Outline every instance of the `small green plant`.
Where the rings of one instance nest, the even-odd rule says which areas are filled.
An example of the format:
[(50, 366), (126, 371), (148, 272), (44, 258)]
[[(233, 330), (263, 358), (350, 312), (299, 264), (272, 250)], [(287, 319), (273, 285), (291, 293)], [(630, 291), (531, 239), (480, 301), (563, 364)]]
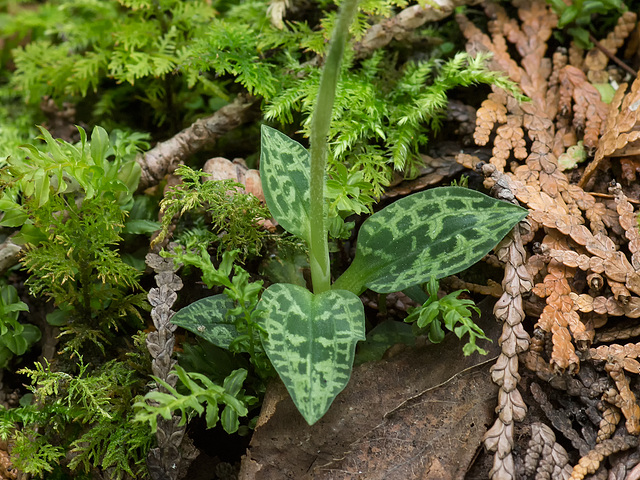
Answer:
[[(157, 431), (157, 419), (158, 415), (168, 420), (172, 418), (173, 412), (181, 411), (181, 426), (185, 423), (192, 410), (199, 414), (205, 413), (205, 417), (208, 428), (214, 427), (220, 420), (222, 426), (227, 433), (235, 433), (240, 426), (239, 418), (248, 414), (247, 405), (251, 405), (257, 402), (258, 398), (244, 394), (242, 387), (248, 372), (244, 369), (235, 370), (225, 378), (222, 385), (217, 385), (206, 376), (195, 372), (187, 372), (177, 364), (174, 371), (181, 383), (189, 391), (187, 395), (182, 394), (165, 382), (155, 377), (154, 380), (164, 387), (168, 392), (155, 391), (148, 393), (143, 401), (137, 402), (133, 407), (137, 409), (136, 420), (149, 423), (153, 432)], [(224, 404), (225, 408), (220, 415), (218, 404)], [(156, 402), (151, 405), (148, 401)]]
[(23, 355), (33, 344), (39, 340), (41, 336), (41, 332), (35, 325), (29, 324), (23, 324), (18, 321), (19, 311), (29, 311), (28, 307), (24, 302), (20, 301), (15, 287), (8, 285), (4, 285), (0, 283), (0, 368), (5, 368), (10, 359), (15, 355)]
[(304, 418), (311, 425), (324, 415), (335, 397), (346, 385), (350, 377), (356, 341), (364, 339), (364, 311), (358, 295), (368, 288), (381, 293), (401, 290), (423, 282), (429, 277), (441, 278), (466, 268), (481, 258), (527, 213), (524, 209), (492, 199), (476, 192), (458, 187), (441, 188), (415, 194), (398, 201), (367, 219), (359, 232), (355, 260), (332, 286), (328, 251), (325, 190), (326, 142), (339, 70), (349, 24), (355, 13), (357, 1), (347, 0), (343, 4), (323, 73), (311, 125), (311, 155), (299, 144), (271, 128), (263, 126), (261, 162), (260, 166), (266, 200), (272, 214), (286, 230), (300, 237), (308, 244), (313, 292), (292, 284), (274, 284), (264, 292), (258, 307), (262, 313), (266, 334), (263, 341), (266, 352)]
[(198, 267), (202, 272), (202, 280), (208, 288), (223, 286), (223, 293), (201, 299), (180, 310), (171, 319), (172, 323), (185, 328), (215, 345), (234, 353), (248, 353), (259, 377), (266, 380), (272, 376), (273, 371), (263, 349), (259, 334), (262, 329), (259, 322), (259, 315), (256, 308), (263, 285), (262, 281), (251, 282), (248, 272), (234, 262), (238, 255), (237, 251), (224, 251), (219, 267), (215, 267), (205, 246), (201, 245), (189, 252), (178, 247), (171, 256), (179, 263)]
[(476, 351), (484, 355), (488, 353), (476, 344), (477, 339), (492, 341), (485, 336), (483, 331), (473, 321), (471, 317), (473, 310), (480, 316), (480, 311), (472, 300), (459, 298), (460, 294), (466, 290), (459, 290), (448, 294), (442, 298), (438, 298), (438, 282), (433, 278), (427, 283), (426, 287), (429, 298), (423, 305), (410, 311), (404, 322), (414, 322), (421, 333), (426, 332), (430, 341), (434, 343), (439, 343), (444, 339), (445, 333), (442, 327), (455, 333), (458, 338), (468, 335), (469, 339), (463, 348), (463, 354), (469, 355)]
[(293, 284), (275, 284), (266, 289), (258, 305), (266, 334), (262, 340), (267, 354), (300, 411), (310, 425), (324, 415), (335, 397), (346, 385), (350, 376), (356, 341), (364, 339), (364, 311), (358, 295), (368, 288), (380, 293), (403, 290), (433, 278), (438, 279), (469, 267), (487, 253), (513, 226), (527, 215), (527, 210), (461, 187), (436, 188), (401, 199), (366, 220), (359, 231), (355, 260), (332, 286), (327, 239), (327, 204), (325, 195), (327, 140), (335, 91), (349, 25), (356, 11), (357, 0), (347, 0), (342, 4), (320, 84), (311, 124), (311, 152), (274, 129), (263, 125), (260, 171), (266, 200), (272, 214), (285, 229), (303, 239), (309, 248), (313, 292)]
[[(133, 194), (140, 175), (140, 168), (133, 158), (134, 150), (111, 138), (103, 128), (95, 127), (89, 143), (84, 129), (80, 129), (81, 142), (77, 145), (54, 140), (45, 129), (40, 128), (46, 148), (24, 145), (29, 158), (8, 158), (8, 165), (2, 172), (3, 189), (0, 206), (5, 213), (0, 224), (7, 226), (22, 226), (19, 237), (27, 247), (22, 262), (31, 274), (27, 282), (32, 295), (46, 294), (58, 309), (48, 316), (49, 323), (62, 327), (62, 334), (71, 336), (66, 347), (68, 351), (80, 350), (87, 340), (104, 351), (104, 344), (110, 341), (113, 329), (117, 329), (123, 320), (141, 320), (139, 309), (147, 307), (143, 294), (128, 292), (140, 288), (137, 280), (140, 273), (121, 259), (116, 248), (125, 224), (126, 209), (133, 205)], [(133, 137), (134, 144), (141, 139)]]
[(242, 255), (257, 254), (261, 248), (266, 232), (258, 227), (258, 221), (269, 217), (269, 212), (254, 195), (244, 195), (244, 186), (231, 180), (213, 181), (202, 181), (208, 174), (196, 171), (186, 166), (180, 166), (175, 173), (183, 179), (179, 187), (170, 189), (161, 203), (162, 227), (152, 246), (164, 240), (171, 224), (177, 216), (181, 216), (188, 212), (209, 216), (212, 229), (218, 238), (218, 251), (241, 249)]
[(568, 4), (562, 0), (546, 0), (559, 17), (558, 20), (557, 28), (561, 29), (566, 28), (568, 33), (573, 37), (580, 47), (585, 48), (592, 48), (593, 45), (590, 39), (590, 30), (593, 26), (593, 14), (599, 14), (606, 15), (612, 13), (622, 13), (627, 9), (622, 0), (573, 0)]

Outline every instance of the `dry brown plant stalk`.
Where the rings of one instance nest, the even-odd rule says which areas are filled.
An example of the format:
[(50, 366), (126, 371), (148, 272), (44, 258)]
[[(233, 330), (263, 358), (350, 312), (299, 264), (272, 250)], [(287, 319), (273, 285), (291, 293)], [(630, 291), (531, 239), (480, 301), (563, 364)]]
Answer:
[[(155, 279), (158, 287), (150, 289), (148, 296), (149, 301), (152, 306), (151, 316), (156, 330), (151, 332), (147, 336), (146, 343), (152, 358), (152, 370), (154, 375), (175, 388), (177, 381), (177, 376), (171, 371), (177, 362), (172, 357), (175, 341), (174, 333), (177, 327), (169, 321), (174, 313), (171, 308), (177, 299), (177, 293), (183, 286), (182, 281), (175, 271), (173, 260), (164, 258), (154, 253), (148, 253), (145, 261), (156, 272)], [(169, 420), (158, 418), (158, 428), (156, 434), (158, 446), (150, 450), (147, 459), (147, 464), (151, 478), (155, 480), (176, 480), (184, 477), (191, 462), (195, 457), (196, 451), (189, 439), (185, 434), (185, 426), (179, 426), (182, 417), (175, 415)], [(165, 387), (159, 386), (158, 390), (163, 391)]]
[(586, 475), (595, 473), (603, 459), (615, 453), (633, 448), (638, 445), (638, 438), (627, 435), (605, 440), (597, 444), (594, 449), (580, 459), (578, 464), (574, 467), (570, 479), (573, 480), (582, 480)]
[(395, 16), (373, 25), (367, 30), (362, 39), (353, 46), (357, 58), (362, 58), (387, 45), (394, 39), (400, 41), (406, 38), (425, 23), (438, 21), (449, 16), (458, 6), (479, 4), (481, 0), (438, 0), (437, 2), (413, 5), (402, 10)]
[[(493, 479), (515, 479), (515, 468), (512, 453), (514, 442), (514, 422), (524, 420), (526, 413), (526, 406), (517, 387), (520, 376), (518, 372), (518, 354), (526, 351), (529, 345), (529, 336), (521, 324), (525, 317), (522, 295), (532, 289), (532, 280), (525, 266), (526, 257), (520, 236), (518, 225), (505, 237), (496, 250), (497, 257), (506, 265), (502, 287), (504, 292), (493, 309), (497, 320), (503, 322), (503, 331), (498, 341), (502, 348), (501, 353), (491, 371), (493, 381), (500, 386), (498, 405), (496, 409), (498, 416), (494, 424), (485, 434), (484, 442), (487, 449), (496, 453), (493, 467), (490, 473)], [(487, 176), (491, 176), (495, 182), (494, 193), (496, 197), (515, 202), (513, 195), (508, 189), (508, 185), (502, 181), (503, 175), (492, 165), (488, 164), (483, 166), (483, 173)]]

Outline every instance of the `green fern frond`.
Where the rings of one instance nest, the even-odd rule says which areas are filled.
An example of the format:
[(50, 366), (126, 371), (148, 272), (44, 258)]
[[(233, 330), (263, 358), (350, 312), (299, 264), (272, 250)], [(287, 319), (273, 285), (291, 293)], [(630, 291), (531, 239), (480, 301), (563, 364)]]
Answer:
[(52, 472), (59, 462), (65, 456), (65, 452), (62, 447), (52, 445), (45, 440), (43, 436), (31, 431), (28, 435), (18, 429), (14, 435), (12, 453), (12, 459), (15, 466), (21, 471), (27, 474), (40, 475), (45, 472)]
[[(245, 369), (234, 370), (224, 381), (222, 386), (214, 383), (207, 377), (202, 374), (187, 372), (176, 364), (175, 371), (183, 386), (190, 392), (185, 396), (160, 379), (154, 377), (155, 381), (166, 389), (168, 393), (157, 391), (146, 393), (144, 401), (135, 402), (134, 407), (137, 411), (135, 421), (149, 423), (153, 432), (157, 430), (157, 416), (170, 420), (174, 412), (180, 412), (181, 418), (180, 425), (184, 424), (191, 413), (205, 414), (208, 429), (214, 427), (222, 417), (222, 427), (229, 433), (234, 433), (239, 427), (238, 417), (246, 416), (248, 412), (247, 407), (258, 400), (254, 397), (245, 395), (241, 387), (247, 374)], [(226, 405), (221, 418), (219, 411), (219, 404)]]
[[(38, 402), (31, 405), (10, 409), (0, 409), (0, 434), (12, 437), (15, 443), (12, 453), (12, 462), (23, 471), (39, 476), (64, 463), (65, 452), (69, 452), (67, 467), (76, 473), (89, 471), (96, 468), (109, 469), (112, 479), (125, 479), (127, 475), (140, 479), (147, 478), (145, 460), (154, 438), (147, 425), (134, 421), (131, 408), (134, 396), (141, 390), (146, 381), (124, 362), (110, 361), (97, 368), (91, 367), (80, 358), (76, 374), (53, 371), (48, 363), (43, 364), (36, 363), (33, 369), (24, 369), (20, 371), (31, 379), (31, 388)], [(72, 426), (74, 433), (73, 438), (68, 439), (66, 434)]]
[(260, 33), (245, 25), (239, 25), (215, 19), (206, 35), (194, 45), (186, 59), (182, 68), (186, 70), (213, 71), (218, 75), (230, 74), (251, 93), (269, 98), (276, 92), (276, 79), (273, 66), (257, 55)]

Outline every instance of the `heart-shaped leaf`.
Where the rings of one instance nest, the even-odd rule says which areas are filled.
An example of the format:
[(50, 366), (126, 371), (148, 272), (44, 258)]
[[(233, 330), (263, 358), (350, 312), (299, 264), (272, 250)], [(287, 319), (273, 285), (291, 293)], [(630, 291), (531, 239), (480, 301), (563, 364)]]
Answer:
[(263, 339), (263, 345), (270, 360), (289, 392), (296, 406), (307, 422), (312, 425), (324, 415), (337, 395), (344, 389), (350, 377), (357, 341), (365, 339), (363, 306), (359, 298), (351, 292), (339, 290), (330, 290), (316, 295), (304, 288), (293, 284), (273, 284), (264, 292), (258, 307), (262, 311), (263, 325), (268, 334)]
[(478, 261), (486, 254), (521, 220), (527, 216), (528, 210), (507, 202), (501, 201), (467, 188), (457, 187), (440, 187), (417, 193), (397, 201), (373, 215), (364, 222), (358, 235), (356, 255), (348, 270), (335, 282), (334, 287), (359, 293), (366, 287), (380, 293), (396, 292), (433, 278), (439, 279), (462, 271)]
[(277, 130), (262, 124), (261, 138), (260, 174), (266, 203), (273, 217), (281, 224), (284, 229), (308, 242), (310, 225), (309, 217), (310, 205), (310, 198), (309, 191), (310, 153), (301, 145)]
[(215, 345), (222, 348), (228, 349), (230, 344), (239, 334), (235, 326), (234, 319), (225, 313), (234, 307), (234, 303), (224, 294), (220, 294), (201, 299), (179, 310), (171, 319), (171, 323), (184, 328), (201, 337)]

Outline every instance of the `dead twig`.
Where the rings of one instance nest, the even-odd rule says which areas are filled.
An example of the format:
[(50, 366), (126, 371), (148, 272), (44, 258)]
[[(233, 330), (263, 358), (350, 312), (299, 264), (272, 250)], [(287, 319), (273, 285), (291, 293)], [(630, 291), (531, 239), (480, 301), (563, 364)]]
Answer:
[(159, 143), (152, 149), (138, 157), (137, 162), (141, 165), (142, 172), (138, 190), (143, 190), (158, 183), (166, 174), (171, 173), (189, 156), (206, 148), (210, 148), (222, 136), (251, 119), (252, 115), (252, 107), (257, 103), (258, 99), (247, 95), (239, 95), (233, 102), (221, 108), (212, 115), (208, 117), (200, 119), (168, 140)]
[(594, 37), (590, 33), (589, 39), (598, 49), (612, 61), (625, 71), (633, 76), (634, 78), (638, 76), (638, 72), (637, 72), (613, 54), (606, 48)]

